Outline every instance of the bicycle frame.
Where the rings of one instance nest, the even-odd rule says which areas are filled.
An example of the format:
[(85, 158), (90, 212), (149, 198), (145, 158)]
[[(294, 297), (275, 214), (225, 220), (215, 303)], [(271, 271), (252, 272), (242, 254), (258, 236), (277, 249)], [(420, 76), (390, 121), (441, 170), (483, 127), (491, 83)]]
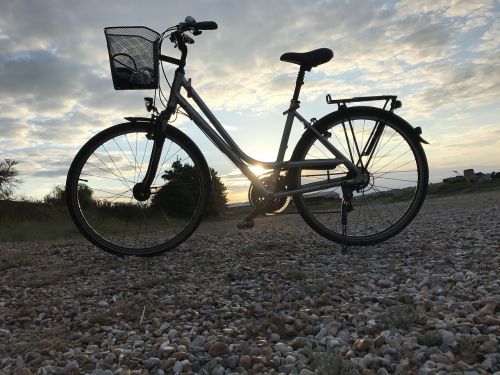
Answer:
[[(359, 182), (360, 174), (357, 167), (336, 148), (306, 120), (297, 112), (299, 105), (297, 100), (292, 99), (289, 109), (283, 113), (287, 115), (276, 162), (266, 162), (253, 159), (241, 150), (207, 106), (192, 86), (190, 79), (186, 81), (184, 69), (180, 68), (176, 70), (166, 110), (161, 113), (158, 119), (163, 127), (169, 126), (168, 121), (178, 105), (184, 109), (190, 118), (213, 143), (222, 152), (227, 156), (254, 185), (258, 189), (267, 196), (274, 198), (279, 198), (296, 194), (300, 194)], [(323, 159), (299, 161), (283, 161), (288, 142), (294, 118), (298, 119), (306, 128), (313, 132), (322, 144), (335, 155), (335, 159)], [(352, 179), (341, 178), (332, 179), (327, 182), (316, 182), (303, 185), (297, 189), (284, 191), (277, 191), (276, 182), (280, 172), (294, 168), (333, 168), (341, 164), (345, 165), (348, 169), (356, 173), (356, 177)], [(273, 169), (273, 182), (270, 189), (266, 188), (255, 174), (250, 170), (249, 165), (259, 165), (266, 169)], [(187, 91), (187, 96), (193, 100), (213, 126), (212, 128), (180, 92), (183, 87)], [(148, 175), (155, 175), (156, 171), (148, 169), (143, 184), (147, 186)], [(149, 167), (154, 167), (156, 156), (153, 150)], [(161, 152), (161, 146), (155, 148)]]

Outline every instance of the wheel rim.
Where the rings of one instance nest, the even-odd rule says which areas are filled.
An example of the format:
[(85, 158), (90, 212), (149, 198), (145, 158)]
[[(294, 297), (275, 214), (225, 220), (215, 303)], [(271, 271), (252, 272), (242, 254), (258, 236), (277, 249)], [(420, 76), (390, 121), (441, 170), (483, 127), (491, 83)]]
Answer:
[(120, 131), (112, 132), (95, 147), (90, 147), (80, 158), (80, 162), (72, 184), (72, 193), (77, 203), (76, 212), (77, 219), (93, 242), (113, 251), (130, 254), (144, 254), (157, 252), (168, 247), (174, 246), (190, 232), (195, 222), (194, 218), (201, 215), (202, 194), (201, 171), (196, 159), (181, 142), (166, 138), (160, 159), (158, 170), (151, 186), (151, 195), (146, 199), (140, 201), (134, 198), (134, 189), (142, 180), (147, 170), (153, 144), (152, 140), (148, 139), (146, 130), (129, 128), (126, 132)]
[[(383, 131), (371, 157), (362, 155), (373, 131), (381, 123), (378, 117), (354, 116), (349, 120), (334, 122), (323, 132), (332, 144), (355, 164), (363, 165), (363, 181), (354, 188), (352, 202), (353, 210), (348, 213), (348, 223), (347, 232), (348, 240), (352, 243), (358, 242), (363, 244), (379, 241), (391, 236), (401, 230), (416, 212), (416, 205), (423, 186), (422, 177), (423, 162), (412, 146), (413, 141), (396, 126), (384, 122)], [(303, 195), (299, 197), (307, 218), (320, 228), (323, 233), (338, 240), (342, 240), (341, 207), (343, 195), (341, 186)], [(330, 170), (301, 170), (298, 175), (299, 185), (347, 176), (348, 169), (342, 165)], [(304, 148), (302, 159), (308, 160), (333, 158), (332, 154), (316, 139), (311, 138)]]

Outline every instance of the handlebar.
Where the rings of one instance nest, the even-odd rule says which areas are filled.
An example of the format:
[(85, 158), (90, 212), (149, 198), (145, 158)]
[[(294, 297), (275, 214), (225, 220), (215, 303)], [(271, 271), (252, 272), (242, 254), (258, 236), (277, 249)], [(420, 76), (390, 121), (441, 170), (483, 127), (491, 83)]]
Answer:
[(196, 22), (193, 17), (187, 16), (185, 22), (180, 23), (178, 26), (178, 30), (182, 32), (187, 31), (191, 31), (198, 32), (202, 30), (216, 30), (218, 27), (217, 23), (213, 21), (204, 21)]
[(217, 23), (213, 21), (201, 21), (195, 23), (194, 28), (198, 30), (216, 30), (218, 27)]
[(193, 35), (198, 35), (202, 33), (202, 30), (216, 30), (218, 27), (217, 23), (213, 21), (206, 21), (196, 22), (194, 18), (189, 15), (184, 21), (175, 26), (168, 29), (162, 34), (162, 38), (168, 31), (172, 31), (169, 38), (171, 42), (175, 43), (176, 47), (181, 51), (181, 58), (179, 59), (172, 58), (168, 56), (162, 55), (159, 56), (160, 60), (177, 65), (182, 69), (185, 65), (187, 53), (187, 48), (186, 44), (193, 44), (194, 40), (183, 32), (189, 31), (193, 33)]

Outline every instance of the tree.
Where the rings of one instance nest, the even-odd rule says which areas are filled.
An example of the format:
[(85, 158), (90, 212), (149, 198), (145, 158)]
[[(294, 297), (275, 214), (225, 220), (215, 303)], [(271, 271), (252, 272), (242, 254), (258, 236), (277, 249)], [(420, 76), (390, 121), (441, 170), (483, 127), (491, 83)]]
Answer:
[[(176, 160), (172, 165), (172, 167), (161, 176), (166, 182), (156, 193), (153, 198), (153, 207), (160, 208), (168, 214), (175, 217), (176, 216), (184, 217), (192, 215), (198, 202), (198, 198), (200, 193), (200, 184), (195, 167), (189, 164), (183, 164), (180, 160)], [(207, 208), (204, 214), (217, 216), (225, 209), (227, 201), (227, 190), (214, 169), (210, 169), (212, 180), (212, 187)]]
[(64, 203), (65, 195), (65, 191), (63, 186), (54, 186), (49, 194), (45, 195), (43, 199), (44, 203), (51, 205), (57, 205), (62, 204)]
[[(51, 205), (65, 205), (65, 190), (64, 186), (58, 185), (53, 187), (53, 188), (49, 194), (45, 195), (44, 200), (43, 198), (44, 203)], [(86, 207), (93, 203), (93, 197), (92, 199), (93, 192), (91, 188), (84, 184), (78, 184), (78, 198), (80, 205)]]
[(16, 178), (18, 172), (15, 167), (18, 163), (17, 161), (10, 159), (5, 159), (4, 161), (0, 161), (0, 199), (8, 199), (13, 193), (14, 188), (22, 181)]
[(206, 212), (210, 215), (217, 216), (226, 209), (227, 205), (227, 189), (214, 169), (210, 167), (210, 171), (212, 182), (212, 188)]

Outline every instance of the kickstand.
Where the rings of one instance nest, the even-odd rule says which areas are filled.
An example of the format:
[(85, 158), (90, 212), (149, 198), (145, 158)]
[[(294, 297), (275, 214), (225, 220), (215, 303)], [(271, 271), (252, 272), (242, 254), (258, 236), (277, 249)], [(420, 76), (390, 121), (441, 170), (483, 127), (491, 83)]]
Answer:
[(342, 184), (343, 199), (341, 205), (341, 214), (342, 236), (342, 254), (348, 254), (347, 235), (348, 212), (353, 211), (352, 200), (353, 194), (351, 189)]
[(341, 214), (342, 236), (342, 254), (347, 254), (348, 252), (347, 237), (347, 213), (351, 205), (349, 201), (345, 199), (342, 200), (341, 209)]

